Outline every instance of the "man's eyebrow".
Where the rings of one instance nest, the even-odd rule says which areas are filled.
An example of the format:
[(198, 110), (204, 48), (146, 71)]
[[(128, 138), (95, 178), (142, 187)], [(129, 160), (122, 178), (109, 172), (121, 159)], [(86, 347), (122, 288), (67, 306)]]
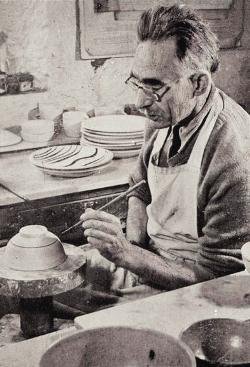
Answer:
[(158, 86), (160, 85), (161, 86), (165, 84), (160, 80), (156, 78), (143, 78), (141, 81), (138, 76), (131, 71), (130, 76), (130, 77), (134, 78), (143, 83), (149, 85), (154, 86)]

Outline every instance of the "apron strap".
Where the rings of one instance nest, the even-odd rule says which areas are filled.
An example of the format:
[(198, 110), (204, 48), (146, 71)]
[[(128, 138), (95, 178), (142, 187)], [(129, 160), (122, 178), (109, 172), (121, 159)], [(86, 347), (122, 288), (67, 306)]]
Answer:
[[(200, 131), (189, 158), (188, 163), (192, 166), (197, 168), (200, 169), (204, 153), (207, 143), (209, 139), (218, 117), (223, 108), (223, 103), (221, 97), (216, 89), (214, 100), (214, 103), (211, 108), (209, 112), (205, 122)], [(204, 141), (205, 143), (205, 149), (204, 146)]]

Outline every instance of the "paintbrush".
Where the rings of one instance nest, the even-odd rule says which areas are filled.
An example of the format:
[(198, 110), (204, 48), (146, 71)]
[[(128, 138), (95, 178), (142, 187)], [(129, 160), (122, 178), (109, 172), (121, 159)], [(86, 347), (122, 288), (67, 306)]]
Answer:
[(7, 186), (1, 182), (0, 183), (0, 187), (1, 187), (12, 194), (26, 202), (27, 202), (31, 201), (27, 198), (17, 193), (13, 190), (11, 189)]
[[(102, 210), (107, 209), (111, 205), (119, 201), (125, 197), (134, 190), (146, 182), (147, 181), (143, 180), (141, 181), (128, 189), (128, 190), (124, 192), (107, 203), (96, 210)], [(61, 231), (61, 235), (62, 235), (68, 232), (74, 228), (80, 225), (83, 221), (84, 220), (81, 220), (76, 223), (62, 232)]]

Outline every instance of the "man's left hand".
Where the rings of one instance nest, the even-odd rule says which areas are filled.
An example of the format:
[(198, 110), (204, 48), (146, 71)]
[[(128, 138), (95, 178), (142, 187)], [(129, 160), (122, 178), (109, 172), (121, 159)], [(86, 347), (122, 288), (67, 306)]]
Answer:
[(88, 208), (82, 216), (81, 215), (81, 220), (83, 220), (82, 227), (85, 229), (84, 234), (87, 238), (89, 244), (90, 244), (99, 250), (101, 254), (109, 260), (113, 262), (118, 266), (123, 266), (126, 262), (129, 253), (133, 246), (126, 238), (122, 230), (121, 224), (119, 219), (115, 216), (111, 214), (101, 211), (95, 210)]

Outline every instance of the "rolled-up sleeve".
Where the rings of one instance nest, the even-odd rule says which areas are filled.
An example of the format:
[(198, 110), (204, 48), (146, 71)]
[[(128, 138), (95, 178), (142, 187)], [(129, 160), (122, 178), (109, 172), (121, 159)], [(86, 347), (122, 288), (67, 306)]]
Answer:
[(242, 245), (250, 240), (250, 177), (248, 164), (244, 152), (240, 153), (239, 149), (235, 149), (236, 140), (230, 140), (213, 154), (210, 150), (210, 156), (207, 160), (208, 166), (203, 170), (199, 190), (200, 205), (198, 209), (198, 218), (199, 240), (200, 249), (198, 255), (197, 262), (197, 266), (202, 267), (210, 271), (215, 277), (243, 270), (244, 267), (241, 255), (241, 249)]

